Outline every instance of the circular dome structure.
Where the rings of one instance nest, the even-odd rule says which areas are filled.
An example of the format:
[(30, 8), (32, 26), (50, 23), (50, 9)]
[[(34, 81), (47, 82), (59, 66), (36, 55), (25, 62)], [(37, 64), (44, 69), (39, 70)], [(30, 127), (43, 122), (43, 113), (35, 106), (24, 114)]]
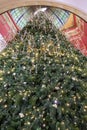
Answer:
[(86, 0), (82, 1), (76, 0), (14, 0), (16, 1), (8, 0), (0, 0), (0, 52), (0, 114), (0, 129), (3, 130), (83, 130), (87, 129), (87, 66), (87, 14), (87, 7), (86, 9), (87, 2)]
[(86, 17), (87, 12), (86, 5), (87, 5), (87, 1), (85, 0), (83, 1), (85, 2), (77, 0), (72, 1), (74, 0), (65, 0), (67, 1), (63, 0), (50, 0), (52, 1), (48, 0), (22, 0), (16, 1), (18, 0), (8, 2), (10, 1), (7, 0), (3, 0), (5, 1), (1, 0), (0, 3), (1, 3), (0, 6), (0, 13), (2, 13), (8, 10), (19, 7), (26, 6), (38, 5), (47, 6), (51, 6), (60, 8), (70, 11), (75, 14), (79, 16), (85, 20), (87, 21), (87, 15)]

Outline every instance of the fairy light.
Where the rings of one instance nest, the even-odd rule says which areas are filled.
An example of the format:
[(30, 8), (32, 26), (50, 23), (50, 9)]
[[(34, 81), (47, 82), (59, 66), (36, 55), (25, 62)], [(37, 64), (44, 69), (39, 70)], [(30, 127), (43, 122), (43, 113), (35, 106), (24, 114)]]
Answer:
[(7, 84), (4, 84), (4, 88), (8, 87), (7, 86)]
[(43, 122), (44, 121), (47, 119), (43, 118)]
[(43, 127), (46, 127), (46, 124), (43, 124)]
[(38, 113), (40, 111), (38, 107), (37, 110)]
[(23, 82), (24, 85), (28, 84), (26, 83), (28, 82)]
[(59, 90), (60, 88), (59, 87), (55, 87), (55, 90)]
[(62, 112), (64, 112), (64, 108), (62, 108)]
[(6, 105), (5, 103), (4, 108), (7, 108), (7, 104)]
[(36, 116), (32, 115), (31, 119), (34, 119), (35, 117)]
[(23, 124), (28, 125), (32, 124), (28, 121), (29, 122), (26, 122)]
[(51, 105), (55, 108), (59, 107), (56, 105), (58, 104), (56, 104)]
[(23, 66), (23, 70), (27, 69), (25, 68), (27, 67)]
[(64, 92), (62, 89), (61, 93), (63, 94)]
[(83, 107), (86, 109), (87, 109), (87, 106)]
[(68, 103), (65, 105), (68, 107), (71, 105)]
[(0, 99), (0, 103), (4, 100)]
[(13, 73), (13, 76), (17, 75), (15, 74), (17, 73)]
[(24, 116), (24, 114), (23, 113), (19, 113), (20, 118), (23, 118)]
[(84, 112), (86, 112), (86, 109), (84, 109)]
[(48, 98), (51, 98), (51, 95), (48, 95)]
[(30, 114), (27, 113), (24, 115), (28, 116)]
[(35, 59), (33, 58), (31, 60), (33, 64), (35, 61)]
[(42, 88), (46, 88), (46, 85), (44, 84), (42, 84)]
[(64, 125), (64, 122), (62, 120), (61, 124)]
[(3, 77), (0, 77), (0, 81), (4, 80), (3, 79)]
[(30, 122), (25, 123), (28, 125), (30, 125)]
[(56, 100), (55, 99), (54, 104), (58, 104), (58, 101)]

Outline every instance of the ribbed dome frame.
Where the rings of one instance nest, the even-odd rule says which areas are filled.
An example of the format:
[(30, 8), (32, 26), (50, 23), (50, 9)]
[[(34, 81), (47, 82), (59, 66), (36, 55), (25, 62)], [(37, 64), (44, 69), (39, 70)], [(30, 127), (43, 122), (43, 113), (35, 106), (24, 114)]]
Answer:
[(14, 0), (16, 1), (8, 0), (0, 0), (0, 14), (11, 9), (24, 6), (40, 5), (49, 6), (61, 8), (69, 11), (79, 16), (86, 21), (87, 21), (87, 7), (86, 9), (87, 4), (87, 0), (84, 0), (84, 3), (83, 1), (75, 0)]

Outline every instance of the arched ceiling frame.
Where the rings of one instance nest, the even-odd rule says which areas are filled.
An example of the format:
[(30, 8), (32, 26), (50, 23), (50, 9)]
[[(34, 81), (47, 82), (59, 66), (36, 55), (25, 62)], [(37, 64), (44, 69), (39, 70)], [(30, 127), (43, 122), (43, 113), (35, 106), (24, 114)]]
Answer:
[(87, 22), (87, 0), (82, 1), (80, 0), (0, 0), (0, 14), (5, 12), (6, 11), (10, 10), (11, 9), (18, 8), (16, 7), (28, 6), (41, 5), (45, 6), (49, 6), (61, 8), (69, 11), (79, 16)]

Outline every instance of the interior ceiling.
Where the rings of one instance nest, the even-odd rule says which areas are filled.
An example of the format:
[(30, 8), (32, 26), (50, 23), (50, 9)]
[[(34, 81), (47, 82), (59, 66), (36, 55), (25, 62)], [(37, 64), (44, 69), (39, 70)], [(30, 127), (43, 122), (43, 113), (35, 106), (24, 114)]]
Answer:
[(26, 6), (39, 5), (43, 5), (56, 7), (64, 9), (70, 11), (75, 14), (79, 16), (85, 20), (86, 22), (87, 20), (87, 14), (86, 16), (87, 12), (87, 0), (82, 1), (80, 0), (0, 0), (0, 14), (4, 12), (14, 8)]
[[(6, 41), (7, 42), (12, 41), (10, 40), (14, 38), (13, 37), (18, 33), (16, 32), (22, 30), (25, 25), (26, 27), (27, 22), (32, 18), (32, 15), (34, 18), (34, 15), (41, 11), (46, 14), (47, 18), (49, 18), (58, 29), (62, 30), (65, 35), (72, 44), (78, 49), (83, 53), (81, 54), (87, 55), (87, 23), (83, 20), (75, 15), (70, 13), (71, 12), (58, 8), (56, 8), (48, 6), (47, 7), (43, 6), (39, 5), (41, 6), (30, 6), (17, 8), (12, 10), (5, 13), (0, 16), (1, 17), (0, 26), (0, 33), (1, 33), (3, 37)], [(9, 16), (10, 20), (8, 22), (8, 18)], [(4, 21), (4, 25), (3, 23)], [(7, 29), (8, 28), (10, 29)]]
[[(26, 7), (19, 8), (18, 9), (22, 14), (22, 8), (24, 11), (24, 8), (25, 8), (25, 12), (21, 15), (20, 14), (19, 20), (26, 14), (24, 13), (28, 13), (29, 17), (32, 17), (32, 14), (33, 14), (34, 17), (34, 13), (35, 14), (39, 12), (42, 12), (46, 14), (47, 18), (52, 21), (53, 24), (59, 29), (61, 29), (64, 25), (68, 19), (70, 15), (70, 12), (62, 9), (50, 7), (42, 6), (34, 6), (30, 7)], [(16, 15), (12, 13), (16, 13), (17, 14), (17, 9), (13, 9), (11, 12), (11, 13), (13, 17), (14, 20), (14, 15)], [(18, 21), (18, 19), (16, 23), (20, 22), (22, 21)], [(17, 20), (17, 15), (16, 17)], [(28, 18), (27, 16), (26, 19)], [(32, 13), (30, 13), (31, 11)]]

